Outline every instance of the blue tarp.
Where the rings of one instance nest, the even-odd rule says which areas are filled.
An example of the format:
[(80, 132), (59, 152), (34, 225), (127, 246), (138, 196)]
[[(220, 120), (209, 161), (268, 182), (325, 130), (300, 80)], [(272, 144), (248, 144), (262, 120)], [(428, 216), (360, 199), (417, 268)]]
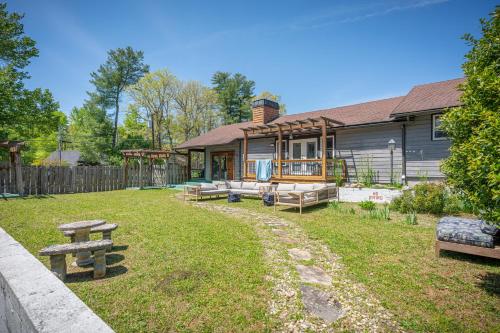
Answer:
[(256, 160), (256, 177), (257, 181), (267, 181), (271, 179), (272, 173), (272, 160)]

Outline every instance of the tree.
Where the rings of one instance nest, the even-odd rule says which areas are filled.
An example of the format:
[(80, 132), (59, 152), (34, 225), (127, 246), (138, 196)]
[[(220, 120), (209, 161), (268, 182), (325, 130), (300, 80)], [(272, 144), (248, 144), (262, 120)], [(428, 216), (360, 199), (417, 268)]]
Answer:
[(177, 82), (177, 78), (167, 70), (161, 70), (144, 75), (136, 84), (130, 86), (127, 90), (130, 96), (145, 114), (145, 119), (151, 122), (152, 142), (154, 148), (161, 148), (163, 134), (165, 134), (169, 140), (170, 148), (173, 148), (172, 133), (172, 128), (174, 99)]
[(279, 104), (279, 111), (280, 115), (282, 115), (286, 114), (286, 106), (285, 104), (281, 102), (281, 96), (272, 94), (272, 93), (267, 91), (263, 91), (262, 93), (257, 96), (253, 98), (253, 101), (261, 99), (267, 99), (275, 102)]
[(466, 62), (462, 65), (467, 81), (460, 87), (463, 91), (461, 99), (463, 106), (448, 110), (443, 117), (442, 127), (451, 139), (450, 157), (444, 162), (443, 169), (448, 178), (448, 182), (463, 194), (465, 199), (480, 212), (482, 218), (500, 225), (500, 85), (500, 10), (498, 6), (489, 20), (481, 19), (482, 29), (482, 36), (479, 40), (468, 34), (463, 37), (472, 48), (466, 56)]
[(129, 104), (124, 121), (123, 120), (123, 125), (119, 127), (119, 131), (121, 139), (119, 146), (120, 149), (133, 149), (146, 148), (151, 147), (151, 140), (147, 139), (148, 126), (146, 121), (144, 120), (139, 111), (139, 106), (136, 104)]
[(180, 142), (184, 142), (198, 135), (215, 127), (217, 123), (215, 105), (216, 100), (214, 94), (209, 88), (205, 87), (200, 83), (196, 81), (190, 81), (186, 82), (178, 82), (176, 92), (174, 97), (176, 104), (176, 115), (175, 122), (176, 136)]
[(115, 147), (117, 140), (118, 117), (119, 113), (121, 96), (125, 88), (137, 82), (143, 75), (149, 71), (149, 66), (143, 63), (143, 52), (134, 50), (130, 47), (123, 48), (109, 51), (107, 60), (97, 71), (90, 74), (92, 78), (90, 82), (95, 86), (97, 95), (99, 95), (107, 109), (114, 106), (114, 121), (112, 143), (112, 147)]
[(230, 124), (249, 120), (251, 115), (250, 106), (253, 95), (255, 85), (254, 81), (249, 80), (243, 75), (239, 73), (232, 75), (227, 72), (221, 72), (219, 71), (214, 74), (212, 78), (213, 89), (217, 92), (217, 98), (221, 113), (225, 124)]
[(49, 91), (38, 88), (31, 90), (25, 89), (23, 80), (30, 77), (28, 73), (23, 70), (30, 62), (31, 58), (38, 56), (38, 51), (35, 45), (35, 41), (24, 35), (24, 29), (21, 22), (23, 15), (16, 13), (8, 13), (5, 3), (0, 3), (0, 139), (23, 139), (36, 137), (44, 133), (48, 133), (57, 129), (60, 120), (57, 112), (59, 106)]
[(111, 148), (113, 129), (112, 121), (108, 116), (105, 109), (94, 99), (87, 100), (81, 108), (73, 108), (70, 117), (70, 122), (68, 131), (72, 148), (80, 150), (82, 160), (90, 164), (98, 164), (110, 159), (109, 158), (113, 152)]

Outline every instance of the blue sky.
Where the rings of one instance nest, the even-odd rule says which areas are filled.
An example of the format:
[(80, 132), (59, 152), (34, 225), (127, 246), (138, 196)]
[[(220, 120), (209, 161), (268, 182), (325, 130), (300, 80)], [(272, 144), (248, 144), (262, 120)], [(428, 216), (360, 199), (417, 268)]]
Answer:
[(488, 16), (497, 2), (485, 0), (427, 0), (321, 1), (124, 1), (34, 1), (8, 1), (8, 11), (25, 12), (25, 32), (36, 41), (41, 55), (28, 67), (32, 77), (27, 83), (28, 88), (41, 87), (50, 89), (66, 113), (83, 102), (87, 91), (91, 90), (90, 73), (106, 60), (106, 50), (128, 46), (145, 51), (145, 61), (153, 70), (167, 68), (182, 80), (198, 80), (209, 86), (212, 73), (216, 71), (240, 72), (256, 82), (256, 93), (266, 90), (281, 95), (289, 113), (302, 112), (406, 94), (413, 85), (462, 77), (461, 65), (468, 48), (460, 37), (467, 32), (478, 35), (480, 31), (479, 18)]

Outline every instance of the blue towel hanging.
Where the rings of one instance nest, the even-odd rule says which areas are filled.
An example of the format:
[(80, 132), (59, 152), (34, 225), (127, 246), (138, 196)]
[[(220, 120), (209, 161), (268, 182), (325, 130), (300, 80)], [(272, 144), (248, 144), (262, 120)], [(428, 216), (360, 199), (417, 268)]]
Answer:
[(266, 160), (268, 159), (264, 160), (256, 160), (256, 177), (257, 181), (268, 181), (271, 179), (272, 175), (272, 160)]

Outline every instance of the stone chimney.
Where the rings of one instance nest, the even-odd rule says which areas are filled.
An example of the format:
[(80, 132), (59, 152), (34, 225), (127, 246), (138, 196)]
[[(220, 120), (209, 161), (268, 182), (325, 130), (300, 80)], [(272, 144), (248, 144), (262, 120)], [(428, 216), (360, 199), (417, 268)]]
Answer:
[(266, 99), (260, 99), (253, 102), (252, 105), (253, 123), (258, 124), (265, 124), (270, 122), (274, 120), (279, 117), (279, 104), (273, 101)]

